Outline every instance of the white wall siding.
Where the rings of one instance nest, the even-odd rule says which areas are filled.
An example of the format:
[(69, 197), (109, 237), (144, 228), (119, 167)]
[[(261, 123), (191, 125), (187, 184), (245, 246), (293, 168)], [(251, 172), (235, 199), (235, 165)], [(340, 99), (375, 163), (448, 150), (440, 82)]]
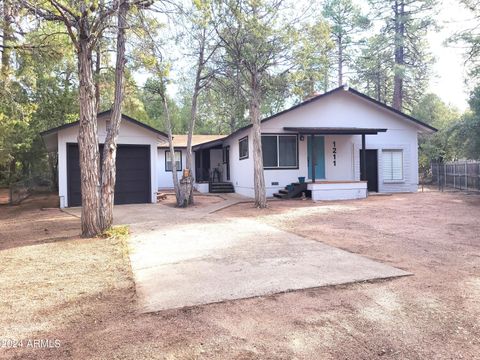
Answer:
[[(415, 131), (392, 131), (389, 135), (389, 131), (384, 134), (366, 136), (366, 149), (377, 149), (378, 174), (378, 180), (379, 192), (383, 193), (406, 192), (416, 192), (418, 188), (418, 153), (417, 136)], [(403, 154), (403, 180), (388, 181), (383, 178), (383, 150), (402, 150)], [(355, 142), (354, 152), (355, 170), (355, 179), (360, 180), (360, 158), (361, 140)]]
[[(173, 182), (172, 171), (165, 171), (165, 152), (170, 150), (163, 148), (158, 148), (158, 160), (157, 173), (158, 189), (173, 189)], [(181, 151), (182, 163), (182, 169), (177, 169), (178, 180), (180, 180), (182, 176), (182, 172), (185, 167), (186, 163), (186, 149), (183, 148), (175, 150)], [(194, 164), (194, 157), (192, 161)]]
[[(325, 136), (325, 178), (328, 180), (355, 180), (355, 177), (353, 165), (353, 143), (356, 137), (361, 137), (358, 135), (343, 135), (341, 136), (337, 135), (335, 136)], [(334, 163), (333, 149), (334, 141), (336, 146), (336, 166)]]
[[(236, 192), (242, 195), (250, 197), (254, 197), (253, 180), (253, 157), (252, 153), (253, 149), (252, 144), (251, 128), (246, 130), (240, 133), (242, 134), (233, 136), (224, 142), (224, 146), (230, 145), (230, 180), (234, 186)], [(246, 136), (248, 134), (249, 154), (248, 158), (240, 160), (239, 157), (239, 144), (238, 140)]]

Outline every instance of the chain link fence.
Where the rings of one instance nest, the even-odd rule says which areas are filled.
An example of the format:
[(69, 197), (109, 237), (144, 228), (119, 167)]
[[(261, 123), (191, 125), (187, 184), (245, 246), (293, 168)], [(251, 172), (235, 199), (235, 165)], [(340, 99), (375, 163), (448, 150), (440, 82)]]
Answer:
[(480, 191), (480, 161), (456, 161), (458, 162), (436, 163), (431, 163), (431, 169), (432, 183), (438, 185), (439, 189), (450, 188), (468, 191)]

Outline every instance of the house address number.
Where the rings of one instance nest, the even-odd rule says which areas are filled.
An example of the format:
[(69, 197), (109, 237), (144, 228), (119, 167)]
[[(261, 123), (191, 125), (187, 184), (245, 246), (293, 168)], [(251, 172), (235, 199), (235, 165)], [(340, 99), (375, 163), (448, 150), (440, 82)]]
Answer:
[(333, 141), (332, 153), (333, 157), (333, 165), (336, 166), (337, 164), (337, 160), (336, 156), (337, 154), (336, 141)]

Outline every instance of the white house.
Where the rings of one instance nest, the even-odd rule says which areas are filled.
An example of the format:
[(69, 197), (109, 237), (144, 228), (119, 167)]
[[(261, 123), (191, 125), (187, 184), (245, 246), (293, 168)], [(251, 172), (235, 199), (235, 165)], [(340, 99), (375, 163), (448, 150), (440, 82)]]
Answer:
[[(418, 187), (418, 134), (436, 132), (435, 128), (375, 100), (351, 88), (341, 87), (311, 98), (293, 107), (262, 120), (261, 126), (264, 169), (267, 196), (292, 197), (304, 193), (316, 200), (350, 199), (367, 197), (367, 191), (387, 193), (394, 192), (416, 192)], [(172, 187), (171, 158), (166, 135), (129, 117), (124, 116), (118, 140), (117, 185), (115, 198), (117, 203), (155, 202), (157, 192), (161, 189)], [(192, 171), (195, 178), (197, 190), (204, 192), (235, 192), (250, 197), (254, 195), (252, 144), (252, 126), (246, 126), (229, 135), (196, 135), (193, 142), (194, 164)], [(42, 135), (49, 151), (58, 151), (59, 193), (62, 206), (79, 206), (80, 192), (77, 142), (78, 122), (45, 131)], [(182, 171), (185, 163), (186, 136), (174, 135), (174, 145), (178, 171)], [(99, 144), (103, 142), (109, 115), (108, 111), (99, 115)]]

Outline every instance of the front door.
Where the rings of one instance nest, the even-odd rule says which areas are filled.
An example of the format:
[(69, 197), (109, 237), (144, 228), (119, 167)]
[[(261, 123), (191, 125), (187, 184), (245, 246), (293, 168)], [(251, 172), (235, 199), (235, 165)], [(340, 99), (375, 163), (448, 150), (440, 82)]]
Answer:
[[(308, 166), (308, 178), (311, 179), (313, 178), (312, 169), (312, 159), (315, 158), (315, 179), (325, 179), (325, 161), (324, 136), (308, 136), (307, 141), (308, 154), (307, 158)], [(313, 157), (314, 152), (315, 152), (315, 156)]]
[(195, 168), (196, 182), (205, 182), (210, 181), (210, 172), (209, 174), (210, 166), (210, 150), (206, 149), (203, 150), (195, 151)]
[[(378, 163), (377, 150), (366, 150), (366, 173), (367, 187), (369, 192), (378, 192)], [(360, 165), (362, 170), (363, 163), (362, 150), (360, 150)]]

